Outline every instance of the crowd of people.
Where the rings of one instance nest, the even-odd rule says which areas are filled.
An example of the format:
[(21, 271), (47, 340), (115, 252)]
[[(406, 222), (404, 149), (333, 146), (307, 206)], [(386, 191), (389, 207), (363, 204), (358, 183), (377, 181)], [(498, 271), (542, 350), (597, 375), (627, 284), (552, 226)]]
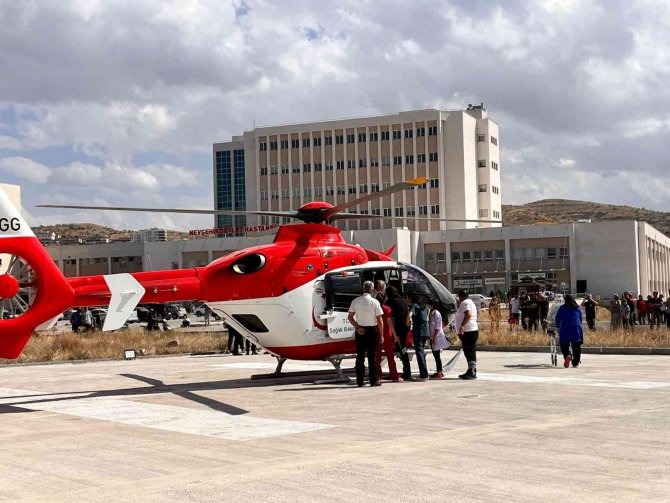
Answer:
[(103, 320), (99, 311), (93, 312), (87, 307), (82, 308), (78, 308), (73, 311), (70, 316), (70, 321), (73, 333), (79, 333), (83, 329), (84, 332), (90, 332), (94, 330), (102, 330)]
[[(547, 319), (549, 311), (549, 300), (546, 294), (542, 292), (533, 292), (520, 295), (514, 291), (509, 293), (510, 316), (508, 320), (511, 329), (514, 330), (520, 325), (523, 330), (532, 331), (546, 331), (547, 327)], [(495, 309), (500, 310), (497, 304)], [(497, 317), (499, 324), (499, 313)]]
[[(396, 287), (387, 287), (383, 281), (366, 281), (363, 286), (364, 293), (353, 301), (349, 310), (349, 321), (355, 329), (356, 351), (356, 380), (359, 387), (364, 386), (365, 362), (367, 356), (370, 386), (380, 386), (382, 378), (381, 366), (383, 354), (387, 357), (390, 378), (393, 382), (412, 381), (421, 381), (444, 378), (441, 351), (448, 348), (450, 343), (444, 332), (444, 325), (438, 303), (430, 303), (425, 296), (414, 293), (402, 297)], [(465, 290), (461, 290), (458, 295), (459, 307), (455, 321), (455, 328), (460, 338), (469, 369), (458, 377), (467, 380), (476, 379), (476, 344), (478, 336), (477, 309)], [(436, 369), (430, 377), (425, 352), (425, 345), (429, 341)], [(414, 349), (419, 372), (418, 377), (413, 377), (408, 351)], [(397, 351), (401, 356), (402, 376), (398, 371), (394, 356)]]
[(610, 307), (610, 325), (613, 330), (622, 328), (632, 330), (635, 325), (648, 325), (650, 329), (659, 328), (664, 325), (670, 329), (670, 304), (663, 294), (657, 291), (653, 291), (651, 295), (647, 295), (646, 299), (642, 294), (636, 297), (628, 292), (624, 292), (621, 297), (617, 294), (613, 295), (612, 301)]

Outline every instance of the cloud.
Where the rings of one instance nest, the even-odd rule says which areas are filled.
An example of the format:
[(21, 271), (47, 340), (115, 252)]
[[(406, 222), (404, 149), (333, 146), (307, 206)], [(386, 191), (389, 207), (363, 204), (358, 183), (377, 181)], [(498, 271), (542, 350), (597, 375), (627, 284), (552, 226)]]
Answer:
[(17, 138), (9, 136), (0, 135), (0, 149), (17, 150), (21, 148), (21, 142)]
[(8, 157), (0, 159), (0, 170), (24, 180), (35, 183), (42, 184), (47, 181), (49, 174), (49, 169), (45, 166), (28, 158), (22, 157)]
[(86, 187), (93, 186), (100, 183), (102, 179), (103, 171), (100, 167), (79, 162), (75, 162), (67, 166), (62, 166), (51, 169), (49, 177), (49, 181), (56, 184), (61, 185), (79, 187)]
[(162, 163), (160, 164), (152, 164), (139, 168), (151, 174), (158, 179), (160, 179), (163, 186), (171, 188), (180, 187), (193, 187), (201, 184), (203, 180), (199, 178), (198, 174), (183, 167)]
[[(24, 197), (36, 199), (46, 179), (95, 187), (99, 194), (120, 204), (175, 202), (185, 190), (211, 198), (211, 145), (258, 125), (290, 123), (386, 113), (430, 107), (457, 108), (483, 101), (500, 127), (502, 194), (506, 203), (557, 193), (581, 199), (604, 197), (663, 210), (665, 201), (636, 187), (637, 180), (665, 180), (670, 132), (670, 6), (667, 2), (584, 0), (503, 1), (457, 0), (363, 2), (351, 0), (314, 2), (253, 0), (229, 2), (215, 0), (122, 2), (26, 0), (1, 3), (0, 59), (4, 65), (0, 77), (0, 149), (12, 150), (0, 165), (1, 172), (25, 180)], [(51, 160), (53, 149), (69, 152), (65, 159)], [(573, 182), (572, 188), (554, 179), (557, 172)], [(34, 158), (31, 173), (16, 167)]]

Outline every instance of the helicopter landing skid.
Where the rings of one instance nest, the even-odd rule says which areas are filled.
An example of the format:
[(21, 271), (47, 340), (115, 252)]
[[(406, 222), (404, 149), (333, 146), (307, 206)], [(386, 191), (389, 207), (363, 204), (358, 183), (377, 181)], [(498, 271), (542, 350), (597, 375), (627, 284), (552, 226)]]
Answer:
[[(274, 373), (262, 374), (256, 374), (251, 376), (252, 380), (272, 379), (283, 378), (293, 378), (313, 376), (328, 376), (332, 375), (332, 370), (311, 370), (283, 372), (282, 368), (287, 359), (280, 357), (275, 357), (277, 360), (277, 365)], [(336, 377), (332, 379), (315, 380), (315, 384), (333, 383), (346, 383), (351, 381), (345, 374), (345, 372), (349, 373), (354, 371), (354, 369), (341, 370), (341, 361), (348, 357), (343, 355), (339, 355), (326, 359), (334, 365), (336, 372)]]
[(335, 367), (336, 374), (336, 378), (326, 379), (319, 379), (314, 381), (314, 384), (347, 384), (351, 382), (351, 378), (345, 375), (341, 367), (342, 360), (347, 357), (343, 355), (335, 355), (326, 359)]

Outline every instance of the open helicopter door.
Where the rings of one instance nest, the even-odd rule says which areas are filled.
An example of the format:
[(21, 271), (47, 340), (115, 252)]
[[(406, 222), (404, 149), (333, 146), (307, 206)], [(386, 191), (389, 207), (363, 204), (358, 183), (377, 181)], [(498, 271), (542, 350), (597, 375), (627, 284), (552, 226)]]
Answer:
[(335, 340), (350, 339), (355, 337), (355, 331), (348, 319), (348, 314), (349, 308), (353, 300), (362, 294), (362, 288), (363, 280), (359, 271), (341, 271), (327, 274), (325, 278), (326, 294), (326, 313), (320, 317), (326, 321), (328, 337)]

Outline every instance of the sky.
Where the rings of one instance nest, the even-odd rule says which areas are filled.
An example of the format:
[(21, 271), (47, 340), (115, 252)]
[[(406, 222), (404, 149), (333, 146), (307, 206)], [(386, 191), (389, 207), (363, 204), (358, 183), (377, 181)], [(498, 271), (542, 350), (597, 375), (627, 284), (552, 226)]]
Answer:
[(44, 203), (213, 208), (211, 145), (257, 126), (383, 114), (422, 108), (460, 109), (482, 102), (500, 127), (502, 194), (504, 204), (517, 204), (547, 198), (579, 199), (665, 210), (670, 193), (670, 76), (670, 1), (472, 0), (434, 1), (160, 0), (0, 0), (0, 182), (22, 185), (23, 204), (35, 224), (94, 222), (122, 229), (159, 226), (184, 230), (212, 226), (212, 217), (38, 209), (33, 206)]

